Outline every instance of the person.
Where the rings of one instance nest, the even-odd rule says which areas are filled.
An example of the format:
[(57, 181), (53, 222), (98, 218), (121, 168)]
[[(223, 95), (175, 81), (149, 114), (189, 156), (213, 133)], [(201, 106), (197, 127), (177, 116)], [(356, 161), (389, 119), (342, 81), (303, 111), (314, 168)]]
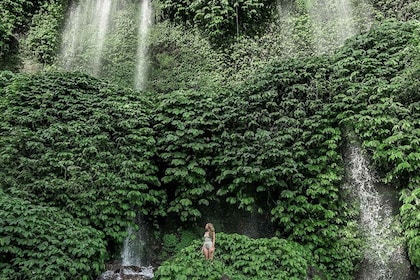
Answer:
[(204, 239), (204, 243), (202, 249), (203, 252), (206, 260), (213, 260), (213, 255), (214, 257), (216, 238), (215, 229), (212, 223), (207, 223), (205, 226), (205, 232), (203, 237)]

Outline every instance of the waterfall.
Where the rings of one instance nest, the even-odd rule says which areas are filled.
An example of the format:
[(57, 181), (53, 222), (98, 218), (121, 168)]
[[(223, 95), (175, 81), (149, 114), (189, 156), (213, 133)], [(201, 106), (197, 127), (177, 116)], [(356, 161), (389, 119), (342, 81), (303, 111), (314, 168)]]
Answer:
[(121, 255), (122, 261), (122, 265), (123, 269), (122, 274), (127, 275), (137, 275), (142, 276), (146, 278), (153, 278), (153, 268), (150, 266), (145, 266), (145, 264), (148, 264), (150, 258), (148, 257), (146, 247), (146, 242), (148, 238), (147, 234), (148, 230), (146, 225), (140, 217), (138, 217), (136, 222), (139, 226), (139, 229), (136, 231), (130, 227), (128, 230), (128, 235), (124, 241), (123, 248)]
[(108, 29), (110, 16), (112, 12), (113, 0), (81, 0), (72, 2), (63, 33), (61, 52), (59, 56), (59, 60), (64, 69), (69, 70), (84, 70), (93, 75), (98, 75), (101, 68), (101, 60), (105, 41)]
[(361, 32), (370, 28), (372, 22), (373, 6), (366, 0), (305, 0), (292, 2), (284, 0), (278, 0), (277, 6), (279, 18), (279, 23), (281, 27), (278, 31), (283, 38), (284, 50), (282, 51), (291, 56), (301, 53), (305, 55), (310, 54), (321, 54), (329, 52), (344, 45), (345, 40)]
[(140, 230), (136, 232), (131, 228), (128, 229), (128, 235), (124, 242), (122, 256), (122, 266), (135, 266), (139, 267), (143, 264), (142, 259), (144, 243), (142, 233), (142, 231)]
[(136, 70), (135, 87), (137, 89), (143, 89), (146, 75), (147, 67), (147, 37), (148, 35), (152, 17), (152, 12), (150, 0), (143, 0), (141, 4), (140, 11), (140, 16), (138, 32), (138, 42)]
[(356, 34), (356, 29), (353, 20), (353, 9), (350, 0), (331, 0), (327, 1), (317, 0), (312, 0), (309, 6), (309, 13), (314, 31), (315, 47), (318, 53), (324, 53), (331, 50), (331, 45), (337, 46), (341, 46), (346, 39)]
[(65, 26), (62, 35), (60, 53), (57, 60), (57, 67), (69, 71), (82, 71), (94, 76), (104, 78), (122, 85), (139, 89), (143, 89), (146, 77), (147, 64), (147, 38), (152, 20), (152, 7), (151, 0), (81, 0), (72, 2), (67, 13)]
[(397, 207), (393, 207), (393, 203), (397, 202), (396, 191), (391, 188), (381, 185), (377, 179), (377, 177), (371, 169), (368, 159), (361, 148), (357, 146), (351, 146), (348, 157), (349, 164), (348, 171), (351, 183), (346, 188), (351, 191), (354, 196), (358, 201), (360, 209), (360, 223), (362, 232), (366, 243), (363, 251), (364, 259), (357, 280), (399, 280), (410, 279), (410, 273), (408, 261), (406, 259), (402, 238), (398, 236), (394, 229), (399, 225), (393, 214)]

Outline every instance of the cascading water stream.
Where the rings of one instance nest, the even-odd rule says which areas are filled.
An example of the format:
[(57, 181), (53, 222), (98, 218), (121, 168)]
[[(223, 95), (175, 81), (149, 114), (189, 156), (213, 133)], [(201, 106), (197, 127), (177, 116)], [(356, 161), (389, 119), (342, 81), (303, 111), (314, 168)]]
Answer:
[(121, 253), (123, 271), (122, 272), (123, 275), (139, 276), (143, 276), (145, 278), (153, 278), (153, 268), (149, 266), (146, 267), (145, 264), (148, 260), (147, 253), (146, 249), (147, 232), (147, 228), (140, 218), (138, 218), (137, 223), (139, 226), (139, 230), (135, 231), (131, 228), (128, 229), (128, 235), (125, 240), (123, 246), (122, 255)]
[(144, 89), (148, 65), (147, 55), (148, 49), (148, 36), (152, 20), (152, 7), (151, 0), (80, 0), (71, 2), (62, 36), (61, 51), (58, 58), (57, 67), (70, 71), (81, 71), (97, 77), (105, 78), (112, 82), (116, 82), (122, 85), (133, 87), (137, 89)]
[(403, 248), (402, 240), (393, 229), (397, 222), (393, 214), (393, 200), (397, 199), (386, 195), (396, 191), (380, 185), (374, 173), (370, 168), (369, 162), (360, 147), (352, 145), (350, 149), (348, 158), (349, 164), (348, 174), (352, 183), (347, 186), (357, 200), (360, 206), (360, 225), (365, 240), (364, 259), (357, 280), (399, 280), (410, 279), (410, 271), (408, 262), (405, 257), (405, 252)]
[[(94, 75), (98, 75), (101, 67), (101, 59), (102, 55), (111, 15), (113, 11), (113, 0), (80, 0), (72, 3), (69, 14), (63, 34), (61, 53), (59, 57), (62, 66), (67, 70), (84, 70)], [(84, 67), (89, 69), (81, 69), (78, 67)]]
[(147, 70), (147, 51), (148, 47), (147, 38), (152, 20), (152, 10), (150, 0), (143, 0), (141, 4), (140, 11), (140, 16), (138, 32), (138, 42), (136, 70), (135, 87), (137, 89), (143, 89)]

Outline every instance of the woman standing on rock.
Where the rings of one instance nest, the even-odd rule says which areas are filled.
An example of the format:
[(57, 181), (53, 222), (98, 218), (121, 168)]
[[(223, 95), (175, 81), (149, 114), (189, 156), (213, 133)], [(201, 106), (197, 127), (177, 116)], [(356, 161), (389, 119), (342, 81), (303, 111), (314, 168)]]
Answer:
[(202, 249), (203, 252), (206, 260), (212, 260), (214, 255), (216, 238), (215, 229), (212, 223), (208, 223), (205, 225), (204, 242)]

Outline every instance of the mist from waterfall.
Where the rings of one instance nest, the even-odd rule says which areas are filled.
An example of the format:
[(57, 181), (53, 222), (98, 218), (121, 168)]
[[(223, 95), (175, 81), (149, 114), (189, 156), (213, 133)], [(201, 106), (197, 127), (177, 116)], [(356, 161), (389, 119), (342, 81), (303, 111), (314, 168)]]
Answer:
[(328, 51), (330, 42), (334, 42), (339, 46), (343, 45), (345, 40), (356, 34), (356, 29), (353, 20), (353, 9), (350, 0), (331, 0), (327, 1), (315, 0), (311, 0), (309, 6), (309, 14), (311, 19), (314, 32), (314, 39), (315, 47), (318, 53), (324, 53)]
[(398, 222), (394, 216), (393, 201), (398, 199), (386, 195), (396, 191), (380, 185), (375, 174), (371, 169), (369, 161), (363, 151), (359, 146), (354, 145), (350, 147), (348, 158), (349, 165), (347, 173), (351, 182), (346, 188), (352, 193), (359, 204), (360, 210), (360, 224), (365, 243), (363, 254), (364, 258), (357, 279), (360, 280), (400, 280), (409, 279), (410, 272), (408, 262), (405, 256), (405, 252), (402, 239), (395, 231), (395, 227)]
[[(101, 67), (101, 59), (108, 29), (109, 21), (112, 13), (115, 12), (115, 1), (109, 0), (82, 0), (72, 2), (64, 30), (63, 35), (60, 55), (59, 60), (66, 70), (84, 70), (89, 73), (94, 75), (98, 75)], [(79, 64), (82, 60), (86, 63)], [(88, 69), (81, 69), (85, 67)]]
[(99, 15), (97, 25), (96, 47), (94, 59), (93, 64), (93, 70), (96, 75), (98, 75), (100, 68), (101, 56), (104, 45), (105, 39), (106, 34), (108, 29), (108, 25), (111, 8), (112, 1), (108, 0), (96, 1), (95, 15)]
[(278, 0), (278, 10), (279, 20), (281, 27), (279, 31), (284, 39), (283, 43), (285, 46), (284, 52), (293, 56), (300, 53), (307, 54), (321, 54), (329, 52), (344, 45), (345, 40), (361, 32), (370, 28), (372, 21), (373, 8), (368, 0), (306, 0), (294, 2), (282, 0)]
[(138, 89), (142, 89), (145, 83), (148, 63), (147, 56), (148, 43), (147, 38), (152, 20), (152, 5), (150, 0), (139, 0), (135, 1), (125, 0), (82, 0), (78, 1), (72, 1), (66, 19), (65, 27), (62, 34), (62, 41), (57, 63), (58, 67), (68, 71), (81, 71), (97, 77), (105, 78), (111, 81)]

